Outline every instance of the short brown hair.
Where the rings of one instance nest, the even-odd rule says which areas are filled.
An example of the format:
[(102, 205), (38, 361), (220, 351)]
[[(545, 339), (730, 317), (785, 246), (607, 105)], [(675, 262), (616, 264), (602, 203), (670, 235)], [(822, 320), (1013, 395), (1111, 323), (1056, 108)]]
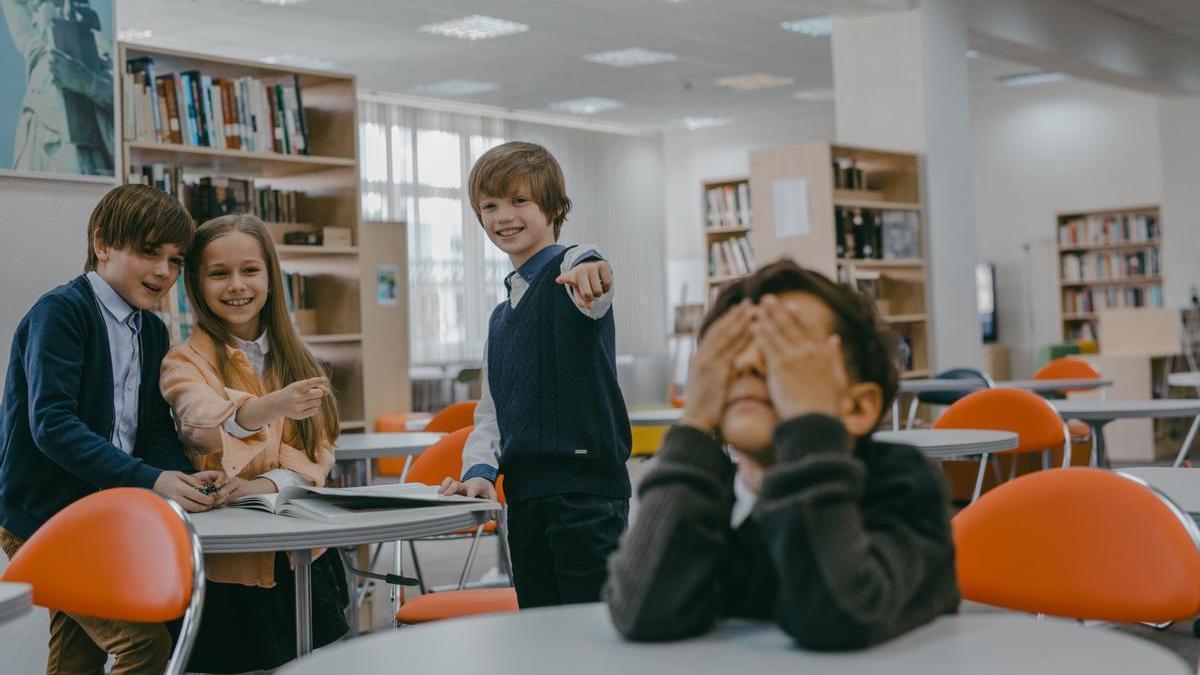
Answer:
[(854, 381), (876, 383), (881, 387), (883, 400), (881, 410), (887, 410), (896, 394), (898, 385), (898, 372), (894, 356), (896, 341), (891, 331), (880, 318), (874, 303), (869, 297), (852, 288), (834, 282), (820, 273), (801, 267), (790, 259), (784, 258), (726, 286), (715, 300), (700, 329), (701, 338), (710, 326), (722, 315), (747, 298), (757, 303), (763, 295), (802, 292), (814, 296), (830, 309), (835, 319), (834, 331), (841, 337), (848, 374)]
[(470, 203), (481, 224), (480, 200), (485, 196), (498, 197), (509, 196), (518, 189), (522, 182), (528, 185), (532, 199), (541, 209), (554, 228), (554, 235), (557, 240), (572, 204), (566, 194), (564, 173), (555, 158), (542, 146), (526, 142), (509, 142), (490, 149), (479, 158), (472, 169), (468, 183)]
[(179, 200), (154, 187), (136, 184), (118, 186), (103, 196), (91, 214), (88, 225), (87, 255), (84, 272), (96, 270), (97, 263), (95, 243), (97, 237), (107, 246), (123, 249), (135, 248), (140, 250), (145, 245), (176, 244), (186, 253), (195, 229), (195, 223)]

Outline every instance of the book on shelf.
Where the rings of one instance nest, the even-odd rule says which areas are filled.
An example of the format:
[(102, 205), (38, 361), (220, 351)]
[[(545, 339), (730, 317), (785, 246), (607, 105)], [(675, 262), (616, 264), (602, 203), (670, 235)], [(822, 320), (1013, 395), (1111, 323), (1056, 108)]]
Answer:
[(186, 291), (186, 285), (181, 276), (160, 303), (155, 312), (167, 327), (171, 346), (187, 340), (191, 335), (195, 321)]
[(1152, 307), (1158, 308), (1163, 306), (1162, 288), (1158, 283), (1144, 286), (1117, 286), (1101, 288), (1069, 289), (1063, 291), (1062, 302), (1062, 310), (1064, 314), (1074, 315), (1089, 314), (1108, 309)]
[(836, 256), (840, 259), (911, 259), (920, 258), (920, 231), (918, 214), (914, 212), (875, 209), (856, 207), (835, 207), (835, 234)]
[(755, 267), (755, 258), (753, 248), (748, 237), (742, 236), (711, 242), (710, 247), (710, 276), (717, 277), (743, 276), (752, 272)]
[(486, 500), (458, 495), (440, 495), (437, 487), (415, 483), (340, 488), (322, 488), (307, 486), (287, 486), (277, 493), (252, 495), (230, 501), (230, 506), (285, 516), (334, 523), (369, 520), (372, 513), (378, 516), (394, 516), (398, 510), (462, 503), (489, 504)]
[(1103, 246), (1134, 244), (1158, 240), (1160, 228), (1156, 215), (1148, 213), (1097, 214), (1059, 219), (1058, 238), (1060, 247)]
[(123, 77), (124, 139), (131, 141), (173, 143), (208, 148), (305, 155), (310, 154), (309, 129), (299, 76), (282, 74), (270, 81), (250, 76), (236, 78), (214, 77), (198, 69), (155, 75), (153, 56), (128, 59)]
[(1063, 281), (1068, 282), (1114, 281), (1131, 280), (1160, 275), (1160, 263), (1157, 247), (1129, 252), (1105, 251), (1082, 253), (1062, 253), (1060, 263), (1060, 270)]
[(180, 198), (189, 212), (198, 223), (218, 216), (239, 213), (251, 213), (268, 222), (297, 222), (301, 220), (299, 213), (304, 192), (275, 189), (267, 185), (256, 185), (254, 178), (218, 175), (185, 176), (185, 167), (160, 163), (130, 165), (125, 182), (151, 185)]
[(748, 182), (744, 182), (712, 186), (706, 189), (705, 194), (706, 206), (706, 220), (708, 229), (750, 227), (750, 202)]

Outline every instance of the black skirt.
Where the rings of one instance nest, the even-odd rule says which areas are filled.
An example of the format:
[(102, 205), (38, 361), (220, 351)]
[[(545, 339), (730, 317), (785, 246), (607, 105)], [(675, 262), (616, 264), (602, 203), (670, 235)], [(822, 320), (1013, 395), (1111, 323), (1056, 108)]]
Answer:
[[(275, 588), (266, 588), (206, 581), (205, 598), (199, 632), (188, 663), (187, 671), (220, 674), (274, 669), (296, 658), (294, 576), (286, 553), (275, 553)], [(312, 643), (315, 649), (340, 639), (348, 630), (345, 614), (348, 598), (346, 576), (336, 551), (331, 549), (311, 564)]]

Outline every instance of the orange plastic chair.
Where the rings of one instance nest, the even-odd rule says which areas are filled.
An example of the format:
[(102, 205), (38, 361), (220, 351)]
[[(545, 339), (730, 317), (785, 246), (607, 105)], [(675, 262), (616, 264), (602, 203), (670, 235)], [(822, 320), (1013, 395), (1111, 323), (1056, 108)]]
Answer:
[[(420, 617), (434, 615), (445, 618), (498, 611), (507, 607), (502, 593), (480, 594), (474, 592), (480, 590), (503, 591), (512, 589), (476, 589), (464, 590), (468, 573), (475, 557), (480, 539), (485, 534), (497, 534), (502, 548), (501, 564), (511, 577), (511, 569), (508, 564), (507, 539), (503, 531), (504, 514), (502, 510), (497, 519), (474, 528), (447, 535), (419, 538), (423, 540), (444, 540), (448, 538), (472, 537), (471, 547), (459, 579), (458, 590), (429, 593), (425, 585), (414, 540), (409, 540), (409, 548), (422, 595), (397, 607), (396, 623), (417, 623), (434, 619), (414, 620)], [(408, 472), (407, 481), (439, 486), (446, 476), (458, 477), (462, 470), (462, 451), (473, 427), (467, 427), (450, 433), (418, 456)], [(498, 501), (504, 505), (503, 476), (497, 479)], [(418, 602), (417, 608), (406, 612), (405, 607)], [(463, 596), (459, 593), (472, 594)]]
[(508, 587), (461, 590), (421, 595), (405, 603), (395, 614), (396, 623), (403, 625), (411, 625), (466, 616), (501, 613), (511, 613), (519, 610), (515, 589)]
[(1100, 621), (1161, 623), (1194, 618), (1200, 611), (1200, 532), (1191, 517), (1165, 497), (1134, 478), (1098, 469), (1079, 467), (1028, 474), (998, 487), (959, 513), (952, 521), (956, 550), (958, 584), (965, 599), (1020, 611)]
[[(450, 433), (472, 425), (477, 401), (462, 401), (447, 406), (433, 416), (423, 431), (438, 433)], [(407, 480), (406, 472), (410, 466), (412, 458), (408, 457), (400, 458), (380, 458), (376, 464), (376, 474), (387, 476), (399, 476), (403, 480)], [(382, 419), (377, 422), (377, 431), (404, 431), (404, 428), (394, 428), (393, 423), (387, 423), (388, 428), (380, 428), (386, 421)]]
[[(1033, 378), (1046, 380), (1059, 379), (1098, 379), (1102, 377), (1101, 373), (1089, 363), (1081, 359), (1069, 357), (1061, 357), (1051, 361), (1034, 373)], [(1073, 442), (1078, 443), (1092, 442), (1090, 465), (1095, 466), (1095, 445), (1091, 427), (1087, 424), (1079, 420), (1067, 420), (1067, 426)], [(1065, 393), (1084, 391), (1086, 389), (1073, 388), (1061, 390)], [(1105, 396), (1102, 390), (1101, 397)]]
[[(1028, 391), (1006, 388), (994, 388), (972, 392), (951, 405), (931, 426), (935, 429), (974, 429), (1008, 431), (1018, 434), (1018, 445), (1015, 449), (995, 454), (1011, 456), (1060, 448), (1064, 449), (1063, 467), (1070, 464), (1070, 439), (1064, 423), (1053, 407), (1044, 399)], [(976, 501), (981, 494), (984, 476), (990, 453), (986, 453), (981, 459), (971, 502)], [(1015, 460), (1010, 475), (1015, 471)]]
[(29, 583), (33, 590), (32, 603), (50, 609), (111, 620), (151, 623), (162, 623), (183, 617), (181, 632), (165, 672), (170, 675), (183, 674), (196, 637), (204, 595), (203, 559), (199, 540), (182, 508), (150, 491), (136, 488), (115, 488), (86, 496), (56, 514), (26, 541), (0, 576), (0, 581)]

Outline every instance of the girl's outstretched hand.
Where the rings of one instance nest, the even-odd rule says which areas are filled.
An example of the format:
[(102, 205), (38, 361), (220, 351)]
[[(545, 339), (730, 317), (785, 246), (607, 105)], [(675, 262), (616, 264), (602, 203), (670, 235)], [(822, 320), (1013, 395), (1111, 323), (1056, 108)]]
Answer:
[(328, 378), (324, 377), (316, 377), (295, 382), (270, 394), (274, 399), (273, 403), (277, 416), (284, 417), (294, 420), (303, 420), (317, 415), (320, 411), (323, 398), (328, 395), (333, 395)]

